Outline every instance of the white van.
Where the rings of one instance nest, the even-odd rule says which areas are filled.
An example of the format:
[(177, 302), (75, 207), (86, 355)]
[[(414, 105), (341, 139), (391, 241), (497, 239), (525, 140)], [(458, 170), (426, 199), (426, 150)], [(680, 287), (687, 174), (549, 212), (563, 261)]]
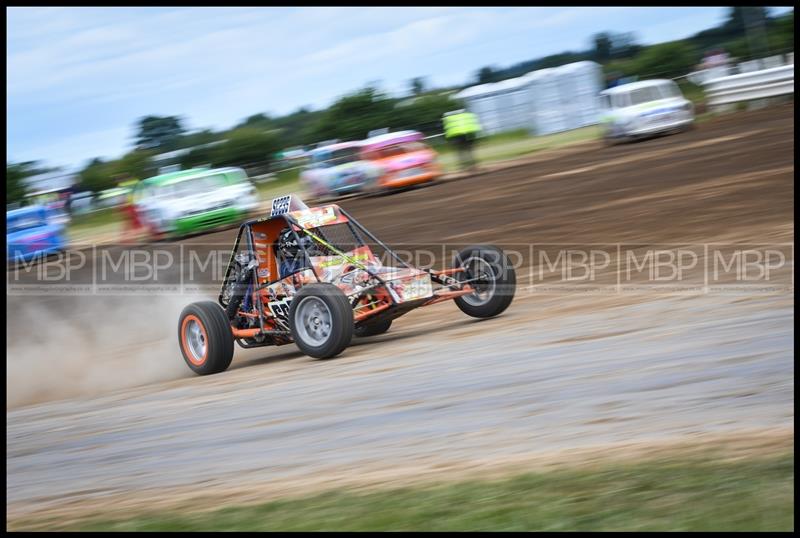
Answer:
[(685, 130), (692, 127), (694, 120), (694, 108), (692, 103), (683, 96), (678, 86), (674, 81), (666, 79), (651, 79), (617, 86), (600, 92), (601, 112), (600, 121), (605, 130), (604, 137), (608, 141), (636, 138), (671, 131)]

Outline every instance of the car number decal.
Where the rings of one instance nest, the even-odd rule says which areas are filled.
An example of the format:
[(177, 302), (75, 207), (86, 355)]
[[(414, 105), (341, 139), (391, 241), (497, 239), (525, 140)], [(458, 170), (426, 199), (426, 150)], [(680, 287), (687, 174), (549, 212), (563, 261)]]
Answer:
[(287, 195), (277, 198), (273, 199), (272, 204), (271, 217), (279, 216), (288, 213), (290, 205), (291, 199), (291, 195)]
[(279, 301), (274, 301), (267, 304), (269, 308), (278, 323), (282, 326), (288, 329), (289, 327), (289, 314), (290, 302), (287, 298)]

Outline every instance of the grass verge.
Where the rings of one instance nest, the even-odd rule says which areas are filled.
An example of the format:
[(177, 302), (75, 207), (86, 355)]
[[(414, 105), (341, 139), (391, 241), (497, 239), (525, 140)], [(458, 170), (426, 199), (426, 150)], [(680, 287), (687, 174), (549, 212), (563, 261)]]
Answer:
[(297, 168), (277, 172), (274, 180), (255, 184), (261, 200), (269, 200), (286, 193), (297, 189), (299, 182), (299, 178), (301, 170)]
[[(589, 126), (569, 131), (541, 136), (532, 136), (524, 131), (517, 131), (488, 136), (480, 139), (476, 142), (475, 157), (479, 164), (484, 164), (517, 158), (539, 151), (558, 148), (573, 144), (598, 139), (602, 136), (599, 126)], [(451, 145), (440, 145), (436, 148), (439, 153), (439, 161), (446, 172), (456, 172), (459, 168), (457, 153)]]
[[(708, 456), (683, 459), (677, 457), (626, 464), (608, 464), (590, 469), (553, 471), (520, 475), (497, 481), (473, 481), (398, 489), (366, 493), (330, 492), (304, 498), (283, 500), (250, 506), (239, 506), (204, 512), (156, 512), (126, 519), (94, 518), (69, 526), (69, 530), (108, 531), (196, 531), (200, 530), (309, 531), (317, 530), (356, 531), (373, 530), (442, 531), (488, 530), (501, 531), (791, 531), (794, 527), (794, 475), (793, 454), (719, 462)], [(64, 528), (54, 521), (36, 520), (29, 528)], [(20, 522), (14, 526), (20, 529), (28, 526)]]
[(78, 244), (85, 240), (101, 235), (120, 232), (123, 224), (123, 217), (119, 208), (111, 207), (99, 209), (88, 213), (72, 216), (66, 230), (69, 242), (72, 244)]

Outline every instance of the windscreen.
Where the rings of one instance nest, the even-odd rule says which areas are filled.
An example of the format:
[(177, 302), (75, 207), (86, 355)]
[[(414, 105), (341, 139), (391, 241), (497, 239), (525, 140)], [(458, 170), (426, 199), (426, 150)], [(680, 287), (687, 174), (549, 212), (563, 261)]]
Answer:
[(668, 98), (681, 97), (682, 95), (677, 85), (673, 82), (667, 82), (659, 86), (659, 90), (660, 90), (663, 97)]
[(663, 97), (657, 86), (652, 86), (635, 89), (630, 92), (632, 104), (635, 105), (658, 100), (663, 98)]
[(46, 225), (47, 221), (42, 212), (33, 212), (22, 215), (16, 216), (7, 216), (7, 232), (14, 232), (38, 227)]
[(381, 157), (391, 157), (401, 155), (412, 152), (419, 151), (426, 149), (424, 144), (417, 142), (407, 142), (386, 147), (378, 150)]
[(228, 172), (225, 178), (224, 178), (227, 182), (231, 184), (235, 184), (245, 182), (249, 179), (247, 175), (243, 170), (233, 170)]
[(359, 160), (358, 148), (344, 148), (332, 152), (330, 156), (331, 164), (335, 165), (347, 163), (352, 162)]
[(181, 197), (213, 191), (226, 185), (224, 176), (218, 174), (214, 175), (197, 177), (184, 180), (163, 186), (161, 190), (162, 194), (177, 197)]

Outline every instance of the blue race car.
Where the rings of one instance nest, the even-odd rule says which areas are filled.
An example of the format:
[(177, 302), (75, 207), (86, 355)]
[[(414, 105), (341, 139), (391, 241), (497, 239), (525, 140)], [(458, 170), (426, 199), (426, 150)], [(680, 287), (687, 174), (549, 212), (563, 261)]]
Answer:
[(40, 205), (35, 205), (7, 211), (7, 258), (8, 262), (25, 261), (38, 257), (45, 258), (47, 255), (64, 251), (66, 246), (64, 231), (64, 225), (52, 222), (47, 208)]

